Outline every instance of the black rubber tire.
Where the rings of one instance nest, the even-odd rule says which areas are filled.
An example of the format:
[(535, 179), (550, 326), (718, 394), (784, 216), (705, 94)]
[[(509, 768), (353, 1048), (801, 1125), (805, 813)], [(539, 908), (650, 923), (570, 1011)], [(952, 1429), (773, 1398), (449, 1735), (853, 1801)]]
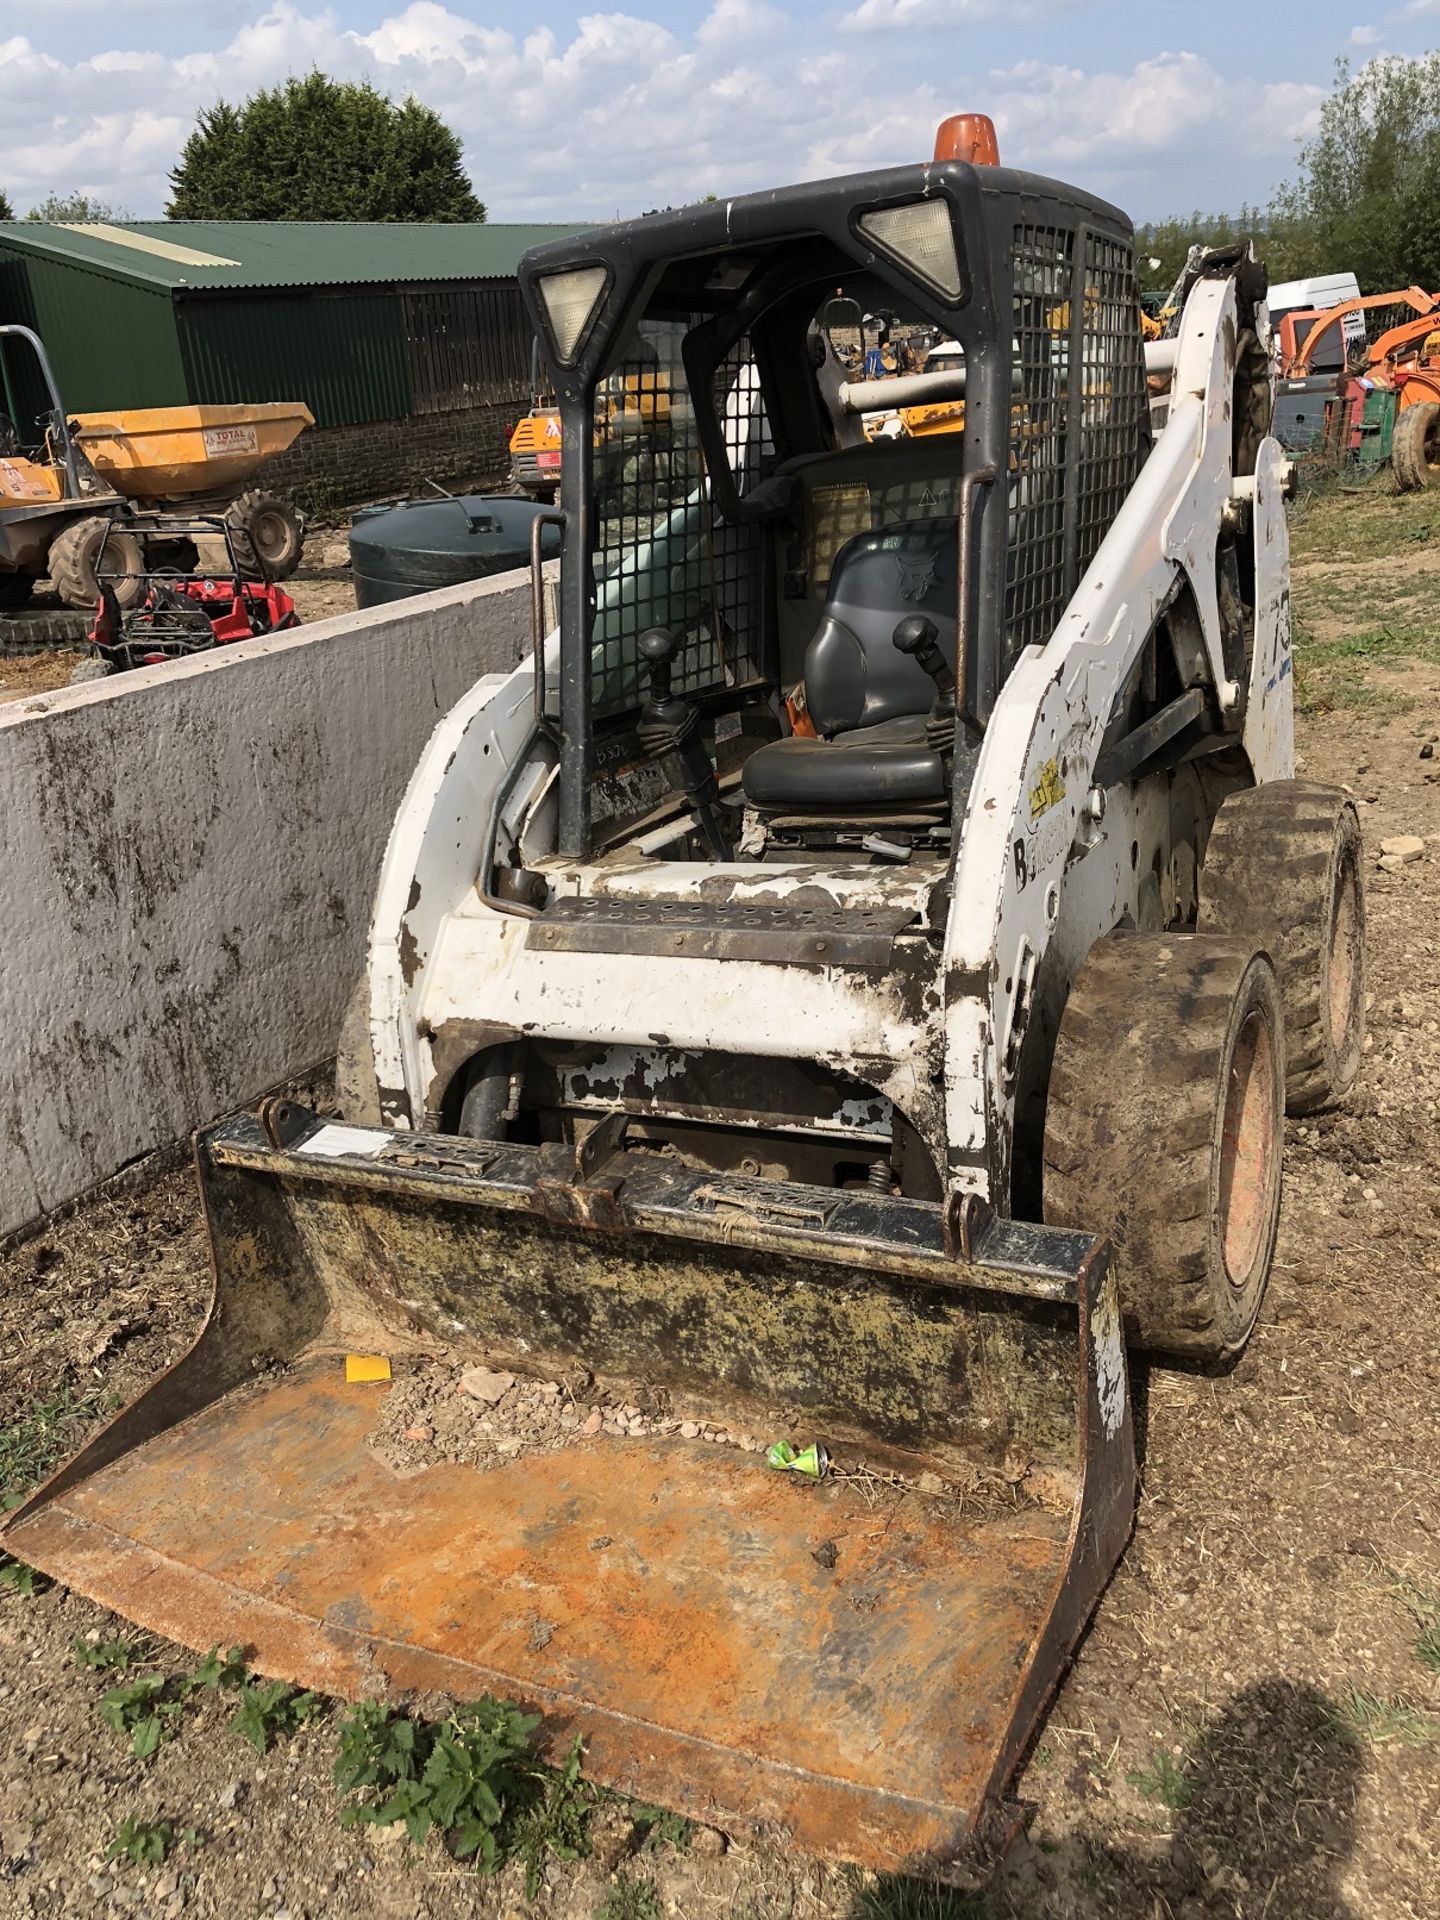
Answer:
[(275, 582), (291, 578), (303, 558), (304, 526), (294, 505), (273, 492), (256, 489), (242, 494), (228, 508), (225, 516), (235, 540), (237, 558), (243, 570), (252, 571), (257, 560), (264, 577)]
[(1045, 1221), (1105, 1234), (1115, 1248), (1120, 1296), (1128, 1337), (1134, 1345), (1205, 1367), (1224, 1366), (1242, 1351), (1254, 1326), (1269, 1275), (1278, 1223), (1283, 1145), (1284, 1029), (1279, 989), (1270, 960), (1249, 942), (1196, 935), (1123, 931), (1096, 943), (1074, 983), (1060, 1025), (1048, 1092), (1044, 1150)]
[(1391, 462), (1397, 485), (1402, 491), (1416, 491), (1440, 484), (1440, 402), (1419, 402), (1399, 412), (1394, 429)]
[(72, 668), (68, 678), (68, 684), (73, 685), (84, 684), (111, 676), (114, 671), (112, 664), (97, 657), (81, 660)]
[(103, 516), (88, 516), (66, 525), (52, 543), (47, 557), (51, 584), (65, 606), (83, 610), (94, 610), (101, 596), (94, 568), (104, 540), (104, 565), (122, 611), (138, 605), (145, 591), (140, 544), (134, 534), (112, 528)]
[(24, 608), (30, 601), (36, 581), (31, 574), (12, 571), (0, 572), (0, 613), (16, 612)]
[(1216, 817), (1199, 876), (1199, 931), (1251, 939), (1270, 953), (1279, 975), (1286, 1022), (1287, 1112), (1297, 1117), (1344, 1097), (1356, 1080), (1363, 1057), (1365, 926), (1362, 837), (1356, 809), (1344, 795), (1318, 783), (1290, 779), (1229, 795)]

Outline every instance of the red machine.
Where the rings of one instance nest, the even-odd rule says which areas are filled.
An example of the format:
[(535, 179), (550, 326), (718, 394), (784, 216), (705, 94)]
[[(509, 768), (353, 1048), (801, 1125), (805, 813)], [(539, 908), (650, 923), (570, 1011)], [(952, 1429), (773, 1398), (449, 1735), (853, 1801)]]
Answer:
[[(271, 580), (246, 578), (247, 571), (263, 572), (262, 566), (242, 567), (230, 528), (222, 519), (167, 524), (163, 539), (144, 552), (143, 590), (136, 606), (121, 610), (114, 582), (105, 574), (103, 545), (95, 568), (101, 591), (94, 624), (88, 637), (97, 654), (89, 673), (122, 671), (184, 657), (222, 645), (291, 629), (300, 624), (292, 598)], [(198, 538), (224, 542), (228, 563), (225, 569), (207, 573), (199, 570)]]

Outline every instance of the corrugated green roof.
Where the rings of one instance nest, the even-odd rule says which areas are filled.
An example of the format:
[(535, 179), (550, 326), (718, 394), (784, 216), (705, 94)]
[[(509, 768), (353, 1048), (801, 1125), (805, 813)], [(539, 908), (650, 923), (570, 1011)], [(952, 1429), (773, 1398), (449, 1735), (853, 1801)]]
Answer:
[(436, 224), (319, 222), (180, 221), (70, 227), (28, 222), (0, 222), (0, 244), (153, 288), (247, 289), (511, 278), (528, 247), (567, 236), (582, 225)]

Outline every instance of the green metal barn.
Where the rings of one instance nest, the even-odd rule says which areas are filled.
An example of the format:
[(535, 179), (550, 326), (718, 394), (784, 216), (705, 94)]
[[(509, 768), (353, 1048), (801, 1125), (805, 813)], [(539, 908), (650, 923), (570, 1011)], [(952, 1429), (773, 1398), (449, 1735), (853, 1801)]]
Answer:
[(303, 399), (324, 429), (511, 404), (525, 394), (531, 349), (514, 275), (528, 246), (575, 230), (567, 226), (275, 222), (148, 222), (74, 227), (0, 222), (0, 319), (31, 325), (45, 340), (67, 408), (74, 410)]

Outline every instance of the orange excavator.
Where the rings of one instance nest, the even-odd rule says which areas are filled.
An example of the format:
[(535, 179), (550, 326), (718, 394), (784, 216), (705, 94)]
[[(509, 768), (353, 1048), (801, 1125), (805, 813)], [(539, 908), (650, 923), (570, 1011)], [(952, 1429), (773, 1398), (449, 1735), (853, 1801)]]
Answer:
[(1398, 306), (1409, 306), (1415, 316), (1382, 333), (1367, 347), (1363, 364), (1350, 366), (1352, 375), (1396, 395), (1396, 416), (1390, 462), (1401, 490), (1416, 490), (1440, 483), (1440, 296), (1413, 285), (1406, 289), (1349, 301), (1320, 312), (1286, 314), (1279, 324), (1281, 365), (1289, 382), (1307, 377), (1321, 339), (1349, 315)]

